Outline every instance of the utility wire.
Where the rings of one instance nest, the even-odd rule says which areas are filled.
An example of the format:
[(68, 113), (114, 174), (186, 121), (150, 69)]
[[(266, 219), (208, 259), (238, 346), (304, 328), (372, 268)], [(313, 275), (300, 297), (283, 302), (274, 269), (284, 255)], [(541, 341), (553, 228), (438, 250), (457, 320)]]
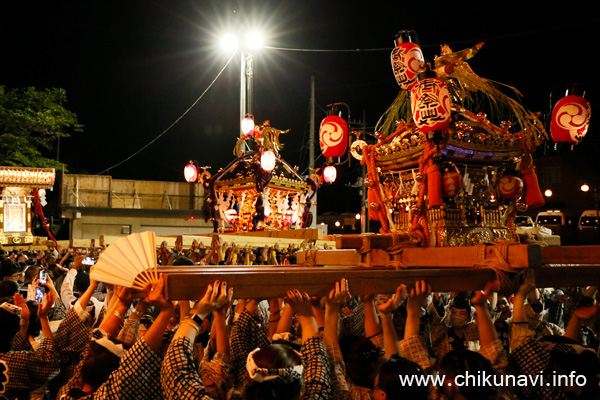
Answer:
[[(120, 162), (98, 173), (97, 175), (101, 175), (121, 165), (136, 156), (155, 142), (165, 134), (183, 118), (203, 97), (206, 93), (214, 84), (230, 63), (237, 52), (236, 50), (224, 66), (210, 84), (192, 105), (178, 118), (168, 127), (156, 137), (131, 155)], [(304, 52), (326, 52), (330, 53), (334, 52), (366, 52), (389, 51), (393, 48), (389, 47), (381, 48), (353, 49), (318, 49), (296, 48), (265, 46), (260, 46), (265, 49), (285, 51)], [(495, 39), (526, 35), (532, 32), (522, 32), (488, 38), (488, 39)], [(423, 45), (420, 47), (429, 47), (433, 45)], [(460, 42), (454, 42), (452, 44), (462, 43)]]
[(383, 51), (389, 51), (393, 49), (389, 47), (385, 48), (358, 49), (314, 49), (292, 48), (279, 47), (265, 46), (261, 46), (261, 48), (273, 50), (291, 51), (302, 52), (360, 52)]
[(101, 175), (108, 172), (112, 169), (117, 167), (128, 161), (139, 154), (155, 142), (165, 134), (190, 112), (203, 97), (214, 84), (224, 71), (230, 63), (233, 58), (237, 53), (235, 50), (227, 62), (206, 89), (202, 93), (183, 114), (179, 117), (169, 126), (153, 139), (144, 146), (123, 160), (112, 166), (96, 174), (97, 175)]

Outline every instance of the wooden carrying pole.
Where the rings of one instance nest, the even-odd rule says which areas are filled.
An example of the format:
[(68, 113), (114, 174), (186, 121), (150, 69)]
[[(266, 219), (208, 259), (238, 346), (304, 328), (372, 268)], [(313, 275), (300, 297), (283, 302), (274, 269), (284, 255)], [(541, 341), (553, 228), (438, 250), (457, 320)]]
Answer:
[[(482, 289), (487, 282), (497, 279), (498, 269), (493, 266), (500, 255), (492, 244), (484, 246), (436, 248), (405, 247), (399, 254), (393, 254), (395, 267), (382, 265), (358, 266), (365, 256), (353, 249), (331, 250), (317, 250), (298, 255), (298, 259), (306, 261), (305, 265), (281, 266), (201, 266), (179, 267), (164, 266), (158, 269), (166, 276), (167, 297), (172, 300), (197, 299), (202, 296), (207, 285), (217, 280), (224, 281), (234, 288), (235, 298), (262, 298), (285, 297), (287, 291), (296, 288), (317, 297), (327, 295), (337, 281), (343, 278), (349, 279), (351, 294), (371, 294), (394, 293), (397, 286), (402, 283), (409, 286), (422, 279), (431, 284), (433, 291), (457, 291)], [(600, 281), (600, 246), (580, 246), (555, 248), (532, 245), (509, 245), (503, 259), (510, 267), (509, 276), (514, 276), (524, 268), (536, 268), (536, 284), (540, 287), (564, 287), (597, 285)], [(376, 260), (390, 259), (390, 255), (380, 254)]]

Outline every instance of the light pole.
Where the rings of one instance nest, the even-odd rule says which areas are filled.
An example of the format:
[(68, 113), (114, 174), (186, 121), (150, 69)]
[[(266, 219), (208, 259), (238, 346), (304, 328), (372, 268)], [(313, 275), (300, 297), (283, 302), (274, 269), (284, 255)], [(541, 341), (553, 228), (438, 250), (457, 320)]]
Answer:
[(252, 114), (253, 82), (253, 57), (252, 53), (243, 48), (241, 51), (240, 85), (240, 121), (242, 121), (247, 114)]
[(252, 51), (262, 46), (262, 35), (257, 32), (251, 32), (244, 35), (244, 40), (240, 41), (238, 36), (231, 34), (225, 36), (222, 40), (222, 46), (226, 51), (240, 50), (240, 65), (240, 133), (242, 134), (241, 122), (247, 115), (252, 114), (253, 106), (253, 87), (254, 65)]

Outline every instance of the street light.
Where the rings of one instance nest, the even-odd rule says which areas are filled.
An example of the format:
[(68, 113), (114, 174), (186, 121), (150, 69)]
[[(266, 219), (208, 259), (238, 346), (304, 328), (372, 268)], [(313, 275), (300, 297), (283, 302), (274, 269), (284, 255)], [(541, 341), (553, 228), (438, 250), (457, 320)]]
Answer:
[(241, 123), (248, 114), (252, 114), (253, 76), (253, 56), (251, 51), (261, 47), (263, 43), (262, 35), (256, 31), (250, 31), (244, 35), (243, 40), (239, 40), (239, 36), (228, 34), (223, 37), (221, 42), (222, 47), (227, 51), (240, 50), (241, 59), (240, 78), (240, 131), (242, 131)]

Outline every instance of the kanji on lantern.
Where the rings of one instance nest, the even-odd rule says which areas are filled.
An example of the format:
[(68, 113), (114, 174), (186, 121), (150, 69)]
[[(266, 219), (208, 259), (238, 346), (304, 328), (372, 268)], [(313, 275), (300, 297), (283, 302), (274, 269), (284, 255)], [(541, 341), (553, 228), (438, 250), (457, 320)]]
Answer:
[(420, 81), (413, 87), (411, 100), (412, 114), (415, 123), (422, 133), (441, 130), (447, 127), (450, 121), (451, 111), (451, 107), (450, 94), (446, 86), (442, 81), (435, 78), (427, 78)]
[(391, 57), (391, 62), (394, 76), (399, 86), (404, 90), (410, 90), (416, 82), (418, 74), (425, 70), (425, 60), (421, 48), (415, 43), (407, 42), (405, 43), (401, 43), (392, 50)]

